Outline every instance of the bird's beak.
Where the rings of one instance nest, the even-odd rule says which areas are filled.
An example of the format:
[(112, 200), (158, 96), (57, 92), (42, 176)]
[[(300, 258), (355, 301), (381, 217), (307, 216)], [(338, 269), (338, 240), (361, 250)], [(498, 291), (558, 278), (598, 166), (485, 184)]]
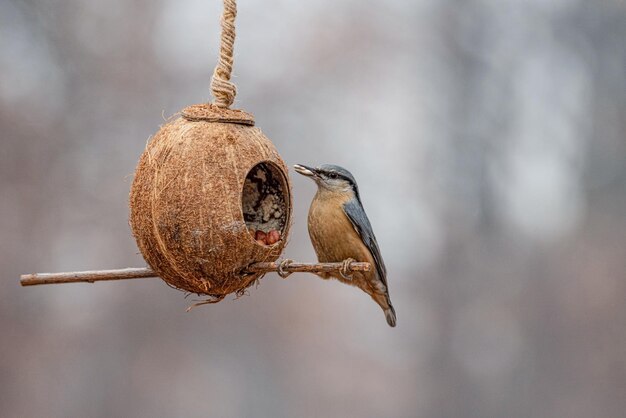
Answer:
[(318, 177), (317, 170), (313, 168), (306, 166), (298, 164), (297, 163), (294, 167), (295, 171), (305, 176), (310, 177), (314, 177), (312, 178)]

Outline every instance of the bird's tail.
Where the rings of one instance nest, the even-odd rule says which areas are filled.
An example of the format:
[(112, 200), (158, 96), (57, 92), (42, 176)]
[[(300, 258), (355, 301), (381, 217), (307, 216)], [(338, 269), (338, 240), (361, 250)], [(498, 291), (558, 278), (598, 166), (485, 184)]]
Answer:
[(396, 315), (394, 307), (389, 302), (389, 307), (384, 309), (386, 320), (389, 326), (394, 327), (396, 326)]
[(392, 327), (396, 327), (396, 314), (395, 310), (387, 293), (374, 293), (370, 295), (378, 305), (383, 309), (388, 325)]

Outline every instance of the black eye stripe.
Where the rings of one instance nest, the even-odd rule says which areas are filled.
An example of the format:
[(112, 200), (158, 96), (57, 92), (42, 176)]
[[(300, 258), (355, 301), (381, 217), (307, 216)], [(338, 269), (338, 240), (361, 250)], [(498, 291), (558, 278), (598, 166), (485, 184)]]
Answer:
[(328, 172), (324, 174), (326, 175), (325, 176), (330, 179), (340, 179), (345, 181), (351, 184), (353, 184), (353, 182), (348, 178), (338, 173), (334, 172)]

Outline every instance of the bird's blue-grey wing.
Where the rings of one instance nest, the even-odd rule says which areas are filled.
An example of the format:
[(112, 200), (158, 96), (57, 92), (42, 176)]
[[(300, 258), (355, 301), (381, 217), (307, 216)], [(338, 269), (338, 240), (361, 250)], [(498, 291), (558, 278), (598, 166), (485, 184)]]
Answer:
[(354, 199), (344, 204), (343, 209), (353, 226), (370, 252), (375, 262), (378, 275), (385, 286), (387, 286), (386, 273), (386, 268), (384, 264), (376, 238), (368, 218), (363, 208), (358, 200)]

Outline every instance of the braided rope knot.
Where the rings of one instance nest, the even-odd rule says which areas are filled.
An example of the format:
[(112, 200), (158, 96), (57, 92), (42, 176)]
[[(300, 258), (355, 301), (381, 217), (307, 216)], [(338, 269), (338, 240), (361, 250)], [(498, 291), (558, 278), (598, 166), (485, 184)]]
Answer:
[(237, 91), (235, 84), (229, 81), (220, 79), (214, 76), (211, 83), (211, 87), (214, 97), (215, 97), (214, 104), (221, 108), (229, 108), (232, 104), (236, 95)]

